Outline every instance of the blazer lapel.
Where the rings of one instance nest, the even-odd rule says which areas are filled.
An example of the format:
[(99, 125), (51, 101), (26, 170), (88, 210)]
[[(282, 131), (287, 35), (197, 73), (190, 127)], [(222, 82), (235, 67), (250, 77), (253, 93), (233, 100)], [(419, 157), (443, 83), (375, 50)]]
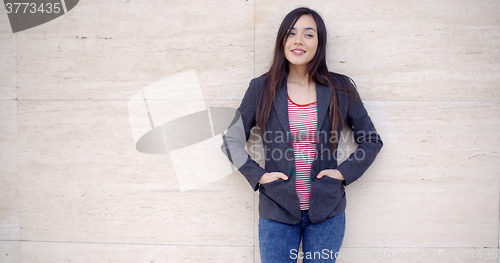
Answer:
[(328, 109), (333, 91), (330, 89), (322, 85), (318, 84), (317, 84), (316, 88), (317, 98), (317, 107), (318, 127), (318, 131), (319, 131), (325, 118), (329, 113)]
[[(288, 100), (287, 87), (286, 85), (277, 92), (274, 104), (274, 107), (284, 131), (289, 134), (290, 130), (288, 114)], [(326, 116), (329, 114), (328, 109), (333, 91), (323, 85), (317, 84), (316, 86), (317, 100), (317, 104), (318, 132)]]
[(285, 84), (285, 86), (278, 90), (275, 100), (274, 105), (273, 105), (275, 109), (279, 119), (284, 131), (286, 132), (287, 136), (290, 134), (290, 130), (288, 112), (288, 100), (287, 87)]

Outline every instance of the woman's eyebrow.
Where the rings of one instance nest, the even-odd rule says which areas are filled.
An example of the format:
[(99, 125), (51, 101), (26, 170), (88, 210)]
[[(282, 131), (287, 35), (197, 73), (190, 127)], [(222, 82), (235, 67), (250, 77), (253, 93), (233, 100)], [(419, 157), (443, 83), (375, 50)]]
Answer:
[[(306, 30), (311, 30), (316, 31), (314, 28), (310, 27), (306, 27), (306, 28), (303, 29)], [(292, 30), (296, 30), (296, 28), (294, 27), (292, 27)]]

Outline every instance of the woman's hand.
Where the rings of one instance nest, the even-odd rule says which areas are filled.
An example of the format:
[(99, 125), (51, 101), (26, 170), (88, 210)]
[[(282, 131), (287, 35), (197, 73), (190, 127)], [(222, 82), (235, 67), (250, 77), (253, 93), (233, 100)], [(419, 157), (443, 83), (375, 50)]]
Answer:
[(318, 179), (322, 178), (323, 176), (327, 176), (336, 179), (341, 180), (345, 180), (343, 176), (340, 171), (339, 171), (335, 169), (324, 169), (326, 170), (322, 170), (317, 176)]
[(284, 173), (278, 172), (269, 172), (271, 173), (266, 173), (259, 179), (258, 183), (261, 184), (269, 183), (279, 179), (286, 180), (288, 180), (288, 178)]

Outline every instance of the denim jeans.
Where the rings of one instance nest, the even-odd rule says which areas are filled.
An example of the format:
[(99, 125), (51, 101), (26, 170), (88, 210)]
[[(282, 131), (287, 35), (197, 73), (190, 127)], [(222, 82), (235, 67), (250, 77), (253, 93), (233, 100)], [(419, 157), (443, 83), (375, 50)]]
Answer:
[[(344, 236), (345, 230), (345, 212), (327, 219), (320, 223), (315, 224), (310, 222), (308, 211), (302, 211), (302, 218), (300, 223), (292, 225), (281, 223), (273, 220), (262, 218), (259, 219), (259, 241), (261, 260), (262, 263), (278, 263), (297, 262), (297, 259), (302, 258), (304, 263), (325, 262), (336, 262), (335, 254), (340, 250)], [(304, 250), (299, 252), (300, 241)]]

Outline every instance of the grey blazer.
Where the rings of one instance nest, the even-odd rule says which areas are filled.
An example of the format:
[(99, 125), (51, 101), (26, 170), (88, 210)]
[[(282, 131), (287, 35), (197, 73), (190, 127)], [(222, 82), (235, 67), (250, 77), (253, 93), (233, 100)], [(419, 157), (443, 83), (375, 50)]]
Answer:
[[(251, 158), (244, 147), (250, 135), (250, 131), (256, 124), (256, 116), (261, 90), (265, 77), (261, 76), (252, 80), (233, 121), (223, 137), (224, 143), (221, 148), (231, 161), (245, 177), (255, 191), (259, 189), (259, 213), (261, 217), (289, 224), (295, 224), (301, 222), (301, 213), (299, 201), (295, 186), (296, 172), (288, 115), (287, 92), (286, 85), (277, 92), (274, 104), (268, 119), (266, 136), (262, 138), (265, 160), (265, 168), (261, 167), (256, 161)], [(311, 186), (309, 210), (310, 220), (314, 223), (318, 223), (328, 218), (339, 214), (345, 211), (346, 201), (344, 187), (355, 181), (364, 173), (374, 160), (383, 144), (359, 96), (352, 98), (340, 92), (336, 94), (340, 110), (345, 121), (352, 129), (354, 138), (359, 145), (349, 158), (337, 166), (337, 151), (332, 151), (330, 138), (331, 126), (329, 115), (329, 105), (333, 90), (317, 83), (316, 89), (317, 95), (317, 106), (318, 130), (315, 156), (311, 169)], [(265, 172), (282, 172), (290, 178), (286, 181), (281, 179), (265, 184), (258, 184), (259, 179)], [(325, 176), (320, 179), (316, 178), (317, 174), (324, 169), (338, 169), (344, 177), (344, 181)], [(331, 73), (332, 79), (340, 83), (341, 78), (348, 79), (348, 77), (339, 74)], [(343, 127), (339, 127), (338, 135)]]

